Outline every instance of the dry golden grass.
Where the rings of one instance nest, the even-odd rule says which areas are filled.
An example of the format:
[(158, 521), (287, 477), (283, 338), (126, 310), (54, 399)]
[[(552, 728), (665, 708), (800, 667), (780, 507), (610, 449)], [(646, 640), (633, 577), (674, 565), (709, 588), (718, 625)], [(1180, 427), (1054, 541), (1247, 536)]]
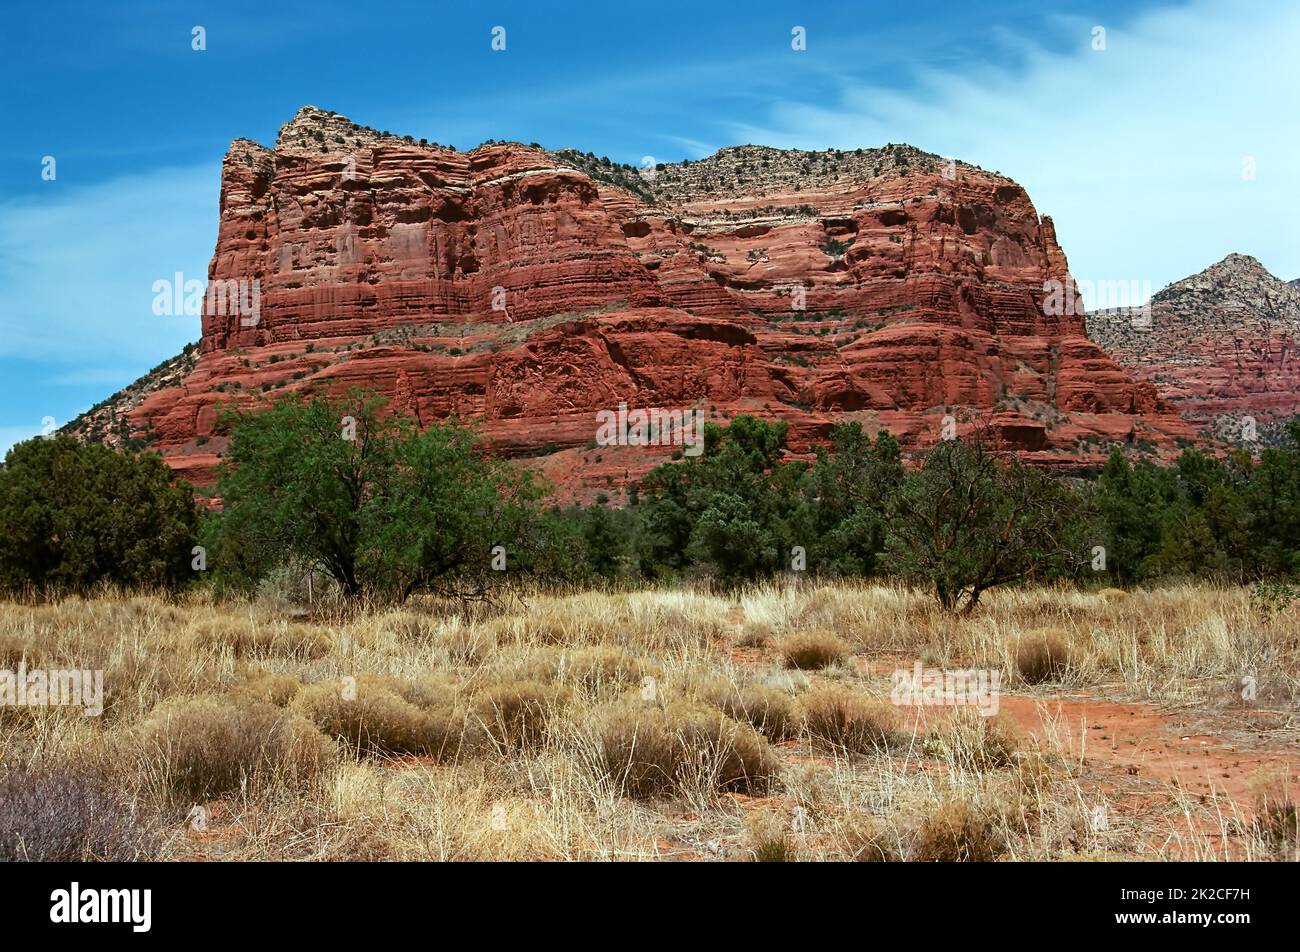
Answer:
[(813, 742), (837, 750), (860, 753), (886, 750), (902, 741), (897, 710), (884, 700), (866, 697), (850, 689), (832, 685), (814, 689), (801, 698), (802, 721)]
[(750, 849), (755, 862), (790, 862), (797, 859), (797, 845), (791, 835), (791, 824), (782, 813), (769, 809), (758, 809), (749, 814), (745, 823), (750, 842)]
[(857, 862), (894, 862), (903, 860), (902, 845), (888, 828), (875, 818), (858, 814), (849, 816), (842, 821), (836, 834), (843, 845), (843, 858)]
[(514, 681), (490, 686), (480, 691), (473, 698), (473, 716), (482, 729), (487, 740), (500, 752), (519, 751), (538, 747), (545, 741), (550, 723), (568, 700), (567, 691), (533, 681)]
[(969, 770), (984, 771), (1011, 766), (1015, 761), (1015, 756), (1023, 743), (1015, 726), (1004, 716), (985, 716), (976, 709), (965, 707), (955, 709), (936, 730), (932, 740), (936, 749), (956, 767)]
[(779, 688), (760, 683), (737, 684), (727, 679), (716, 678), (696, 688), (697, 695), (735, 720), (747, 722), (769, 740), (782, 741), (797, 737), (802, 725), (801, 714), (791, 694)]
[[(1032, 700), (1068, 691), (1214, 713), (1239, 708), (1243, 674), (1255, 679), (1259, 707), (1281, 713), (1275, 744), (1293, 744), (1300, 661), (1300, 612), (1258, 615), (1244, 589), (1186, 585), (1126, 593), (1037, 588), (990, 592), (970, 619), (937, 612), (927, 594), (891, 585), (760, 585), (726, 596), (690, 590), (519, 594), (499, 610), (417, 599), (401, 610), (288, 612), (281, 601), (221, 603), (199, 593), (174, 602), (139, 594), (0, 606), (0, 669), (19, 663), (104, 671), (105, 711), (99, 718), (60, 708), (0, 708), (0, 759), (15, 790), (43, 789), (49, 776), (93, 802), (105, 790), (129, 809), (129, 829), (89, 824), (74, 842), (48, 837), (43, 855), (250, 859), (655, 859), (673, 851), (707, 859), (1057, 859), (1083, 857), (1271, 858), (1295, 854), (1295, 800), (1284, 785), (1241, 805), (1160, 786), (1163, 806), (1134, 821), (1117, 809), (1109, 829), (1094, 829), (1088, 818), (1113, 795), (1051, 729), (1030, 736), (968, 710), (931, 712), (916, 726), (889, 702), (888, 671), (913, 664), (1001, 671), (1003, 688)], [(0, 831), (50, 829), (38, 795), (15, 796)], [(185, 822), (199, 805), (213, 818), (202, 836)]]
[(44, 660), (44, 652), (26, 636), (22, 633), (10, 632), (0, 633), (0, 666), (11, 669), (16, 667), (21, 663), (25, 662), (29, 667), (42, 664)]
[(329, 633), (316, 627), (296, 623), (235, 617), (225, 617), (218, 615), (197, 621), (188, 632), (196, 645), (214, 651), (229, 650), (236, 658), (282, 656), (309, 659), (320, 657), (330, 649)]
[(333, 761), (335, 749), (310, 723), (268, 703), (238, 703), (229, 696), (174, 697), (157, 706), (137, 728), (137, 750), (143, 773), (157, 786), (161, 798), (192, 803), (229, 796), (253, 788), (280, 785), (293, 788), (310, 782)]
[(1253, 806), (1254, 814), (1251, 825), (1252, 834), (1268, 848), (1286, 857), (1300, 846), (1300, 807), (1289, 791), (1284, 776), (1263, 776), (1257, 780)]
[(1068, 634), (1060, 629), (1033, 630), (1022, 636), (1016, 646), (1016, 668), (1022, 679), (1029, 684), (1037, 684), (1047, 681), (1060, 679), (1067, 671), (1069, 663), (1069, 651)]
[(912, 858), (923, 862), (993, 862), (1006, 851), (1006, 845), (990, 808), (961, 799), (950, 799), (935, 805), (933, 809), (925, 814), (917, 831)]
[(694, 702), (677, 702), (662, 706), (630, 699), (600, 711), (589, 742), (594, 779), (621, 794), (635, 798), (657, 797), (678, 792), (738, 791), (748, 793), (765, 793), (779, 766), (767, 743), (750, 727)]
[(808, 670), (822, 669), (832, 665), (842, 663), (848, 655), (848, 650), (844, 643), (834, 634), (826, 631), (815, 630), (796, 634), (788, 638), (781, 646), (782, 657), (787, 667)]
[(403, 685), (390, 678), (362, 674), (359, 678), (339, 682), (327, 681), (311, 685), (297, 694), (292, 708), (317, 727), (320, 732), (357, 754), (411, 754), (441, 757), (456, 754), (464, 734), (464, 721), (451, 706), (425, 707), (410, 699), (416, 688), (412, 685)]

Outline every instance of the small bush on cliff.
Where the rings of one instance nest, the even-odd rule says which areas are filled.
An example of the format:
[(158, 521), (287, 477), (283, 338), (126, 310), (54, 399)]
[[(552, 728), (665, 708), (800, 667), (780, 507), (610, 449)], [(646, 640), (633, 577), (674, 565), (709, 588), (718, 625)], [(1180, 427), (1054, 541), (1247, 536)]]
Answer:
[(22, 588), (83, 591), (100, 582), (139, 587), (176, 587), (193, 578), (191, 551), (199, 522), (193, 494), (188, 484), (173, 485), (170, 471), (156, 454), (131, 455), (98, 445), (84, 445), (67, 436), (31, 439), (10, 449), (0, 470), (0, 586), (11, 590)]

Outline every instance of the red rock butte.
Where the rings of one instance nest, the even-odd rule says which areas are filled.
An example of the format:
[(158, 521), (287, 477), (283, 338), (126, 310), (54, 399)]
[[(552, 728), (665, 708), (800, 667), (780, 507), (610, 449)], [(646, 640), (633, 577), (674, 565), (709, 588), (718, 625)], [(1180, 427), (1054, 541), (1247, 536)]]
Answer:
[(903, 146), (817, 153), (739, 145), (702, 160), (638, 169), (570, 150), (491, 142), (467, 152), (387, 135), (308, 105), (281, 129), (274, 149), (237, 139), (223, 161), (218, 234), (208, 282), (258, 282), (256, 317), (207, 302), (200, 343), (76, 422), (82, 434), (157, 448), (180, 474), (207, 483), (224, 445), (217, 407), (257, 405), (290, 391), (374, 389), (425, 424), (454, 414), (477, 423), (490, 449), (538, 465), (568, 498), (612, 497), (680, 447), (598, 447), (596, 413), (617, 408), (702, 408), (719, 423), (742, 413), (789, 421), (791, 450), (804, 453), (838, 422), (859, 420), (870, 433), (884, 427), (914, 450), (935, 444), (946, 415), (978, 417), (1031, 461), (1067, 470), (1097, 463), (1108, 440), (1165, 451), (1194, 434), (1148, 382), (1136, 380), (1087, 337), (1082, 314), (1047, 314), (1045, 285), (1073, 283), (1050, 218), (1040, 217), (1023, 188), (1004, 176)]

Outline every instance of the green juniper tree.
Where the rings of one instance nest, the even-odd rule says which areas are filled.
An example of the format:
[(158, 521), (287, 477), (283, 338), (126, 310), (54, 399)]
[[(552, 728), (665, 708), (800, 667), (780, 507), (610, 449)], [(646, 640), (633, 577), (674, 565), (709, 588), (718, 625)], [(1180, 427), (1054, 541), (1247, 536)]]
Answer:
[(882, 496), (880, 507), (887, 529), (886, 553), (890, 572), (930, 584), (942, 609), (972, 613), (984, 592), (994, 587), (1067, 570), (1085, 559), (1088, 521), (1080, 497), (1065, 484), (1011, 456), (1005, 460), (989, 450), (980, 433), (972, 437), (942, 442), (927, 453), (919, 468), (906, 472), (897, 489)]
[(662, 465), (650, 473), (640, 487), (639, 505), (645, 528), (645, 549), (642, 561), (654, 573), (681, 571), (696, 563), (712, 566), (720, 577), (732, 580), (748, 579), (785, 568), (792, 541), (790, 521), (798, 505), (798, 481), (806, 466), (801, 462), (782, 463), (788, 425), (744, 415), (736, 417), (726, 429), (706, 423), (703, 454), (680, 463)]
[(11, 590), (29, 588), (82, 592), (99, 583), (156, 588), (175, 588), (193, 579), (192, 552), (198, 526), (198, 514), (192, 490), (187, 483), (173, 485), (171, 472), (156, 453), (136, 455), (62, 436), (25, 441), (10, 449), (0, 470), (0, 586)]
[(374, 395), (352, 390), (344, 399), (284, 397), (265, 410), (227, 414), (231, 440), (218, 485), (224, 508), (210, 528), (219, 574), (227, 581), (250, 582), (297, 558), (326, 571), (348, 597), (366, 594), (402, 599), (419, 590), (466, 580), (480, 589), (495, 556), (516, 558), (532, 543), (536, 501), (542, 495), (528, 474), (473, 451), (473, 434), (454, 422), (417, 431), (409, 418), (381, 414), (382, 401)]

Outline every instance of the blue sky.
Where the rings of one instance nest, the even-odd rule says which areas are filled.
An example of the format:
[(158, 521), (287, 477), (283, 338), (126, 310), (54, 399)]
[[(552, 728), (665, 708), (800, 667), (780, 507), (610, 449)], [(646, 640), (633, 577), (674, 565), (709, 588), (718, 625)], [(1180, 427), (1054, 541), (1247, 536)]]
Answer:
[[(334, 110), (366, 125), (467, 148), (491, 137), (574, 147), (626, 162), (675, 161), (743, 142), (806, 148), (857, 148), (901, 141), (1000, 171), (1025, 184), (1040, 213), (1052, 215), (1076, 278), (1150, 282), (1154, 291), (1235, 251), (1254, 255), (1281, 278), (1300, 277), (1300, 56), (1300, 5), (1290, 0), (1060, 2), (796, 3), (495, 3), (196, 3), (35, 3), (7, 10), (0, 82), (0, 449), (39, 431), (46, 416), (61, 424), (198, 338), (198, 318), (154, 316), (152, 283), (176, 273), (203, 278), (215, 243), (220, 160), (233, 137), (269, 143), (302, 103)], [(506, 27), (506, 51), (491, 50), (492, 27)], [(807, 50), (790, 49), (794, 26), (806, 28)], [(195, 25), (206, 28), (206, 51), (190, 49)], [(40, 174), (46, 155), (57, 163), (53, 182)], [(1097, 26), (1105, 27), (1105, 50), (1092, 49)]]

